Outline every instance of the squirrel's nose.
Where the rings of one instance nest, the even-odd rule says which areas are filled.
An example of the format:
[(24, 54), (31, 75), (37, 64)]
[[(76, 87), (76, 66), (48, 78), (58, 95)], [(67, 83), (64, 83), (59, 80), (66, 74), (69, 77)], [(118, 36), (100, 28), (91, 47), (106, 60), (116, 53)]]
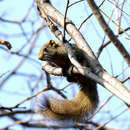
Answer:
[(38, 57), (39, 60), (42, 60), (42, 55), (39, 54)]

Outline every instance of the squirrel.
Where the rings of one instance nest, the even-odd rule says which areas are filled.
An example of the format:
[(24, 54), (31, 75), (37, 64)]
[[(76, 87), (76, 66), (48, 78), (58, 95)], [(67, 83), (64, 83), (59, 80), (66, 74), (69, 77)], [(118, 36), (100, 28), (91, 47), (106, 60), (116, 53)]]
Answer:
[[(50, 98), (46, 96), (45, 95), (43, 100), (44, 100), (41, 105), (42, 106), (40, 111), (44, 115), (42, 116), (47, 116), (53, 120), (68, 120), (81, 121), (93, 113), (96, 108), (98, 104), (98, 94), (96, 84), (97, 83), (93, 80), (80, 74), (78, 74), (70, 73), (70, 68), (71, 70), (73, 66), (68, 57), (67, 51), (62, 43), (56, 42), (54, 40), (50, 40), (48, 43), (44, 44), (40, 50), (37, 58), (43, 61), (45, 60), (53, 63), (62, 68), (63, 72), (63, 76), (65, 76), (69, 82), (73, 82), (78, 84), (80, 87), (80, 89), (76, 95), (72, 99), (68, 100), (69, 99), (64, 99)], [(72, 45), (72, 48), (77, 59), (83, 66), (88, 66), (87, 60), (86, 62), (83, 52), (75, 45)]]

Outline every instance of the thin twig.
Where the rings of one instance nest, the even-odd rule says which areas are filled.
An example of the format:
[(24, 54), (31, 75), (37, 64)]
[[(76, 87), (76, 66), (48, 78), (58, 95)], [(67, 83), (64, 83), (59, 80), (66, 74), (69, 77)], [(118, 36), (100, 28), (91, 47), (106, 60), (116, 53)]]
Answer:
[(65, 37), (66, 25), (67, 24), (66, 21), (68, 9), (69, 4), (69, 0), (67, 0), (65, 12), (64, 17), (64, 22), (63, 35), (63, 44), (65, 40), (66, 42), (65, 38), (66, 39)]
[[(104, 48), (111, 43), (111, 40), (108, 40), (108, 41), (102, 44), (98, 50), (97, 55), (96, 53), (96, 57), (99, 57)], [(122, 34), (130, 29), (130, 27), (127, 27), (127, 28), (119, 32), (120, 33), (114, 36), (118, 37)]]
[(121, 115), (125, 113), (128, 109), (128, 108), (124, 110), (115, 116), (110, 119), (110, 120), (105, 123), (103, 123), (105, 124), (98, 127), (95, 129), (93, 130), (100, 130), (100, 128), (104, 127), (109, 123)]
[(87, 121), (91, 120), (103, 107), (108, 103), (113, 96), (112, 94), (99, 108), (89, 117)]

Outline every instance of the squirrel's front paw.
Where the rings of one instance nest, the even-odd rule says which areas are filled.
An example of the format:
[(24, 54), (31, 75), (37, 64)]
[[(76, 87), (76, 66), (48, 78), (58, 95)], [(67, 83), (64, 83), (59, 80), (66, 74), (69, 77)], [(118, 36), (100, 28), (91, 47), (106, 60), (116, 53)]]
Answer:
[(64, 69), (62, 69), (63, 76), (65, 76), (69, 82), (75, 82), (73, 70), (74, 65), (73, 67), (73, 65), (71, 66), (67, 69), (62, 68)]

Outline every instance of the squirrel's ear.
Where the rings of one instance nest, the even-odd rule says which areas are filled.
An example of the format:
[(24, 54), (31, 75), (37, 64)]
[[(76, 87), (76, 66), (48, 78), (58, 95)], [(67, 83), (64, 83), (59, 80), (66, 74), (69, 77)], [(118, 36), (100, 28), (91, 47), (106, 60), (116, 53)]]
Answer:
[(49, 44), (50, 43), (52, 45), (56, 42), (54, 40), (50, 40)]

